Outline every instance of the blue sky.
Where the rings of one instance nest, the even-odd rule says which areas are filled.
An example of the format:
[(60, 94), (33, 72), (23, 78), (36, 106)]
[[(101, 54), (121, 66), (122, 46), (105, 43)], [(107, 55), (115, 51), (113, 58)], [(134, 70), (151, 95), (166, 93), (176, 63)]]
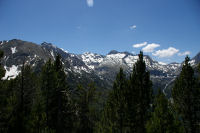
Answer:
[(190, 58), (194, 56), (200, 51), (200, 0), (0, 0), (0, 40), (8, 40), (16, 38), (41, 44), (43, 41), (50, 42), (72, 53), (81, 53), (89, 51), (101, 54), (106, 54), (111, 50), (125, 51), (137, 53), (141, 50), (146, 54), (150, 55), (153, 59), (164, 62), (179, 62), (183, 61), (186, 54), (190, 54)]

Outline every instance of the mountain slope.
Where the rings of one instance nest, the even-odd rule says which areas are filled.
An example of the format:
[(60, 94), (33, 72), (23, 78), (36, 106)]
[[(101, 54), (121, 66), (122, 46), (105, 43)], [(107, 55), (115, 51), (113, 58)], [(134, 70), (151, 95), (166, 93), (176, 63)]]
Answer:
[[(61, 49), (50, 43), (45, 42), (40, 45), (30, 42), (20, 40), (15, 39), (8, 41), (0, 41), (0, 49), (4, 51), (4, 57), (2, 63), (6, 71), (6, 76), (3, 78), (6, 79), (15, 78), (19, 74), (21, 65), (22, 66), (23, 62), (32, 66), (36, 72), (41, 70), (42, 65), (49, 59), (54, 60), (57, 53), (62, 56), (62, 60), (66, 73), (71, 76), (70, 82), (74, 84), (77, 82), (82, 80), (83, 83), (88, 82), (94, 82), (98, 84), (98, 86), (105, 88), (110, 88), (117, 72), (118, 72), (120, 67), (122, 67), (128, 75), (132, 70), (133, 65), (138, 60), (138, 56), (128, 52), (119, 52), (114, 50), (110, 51), (107, 55), (102, 55), (94, 53), (87, 52), (79, 55), (67, 52), (65, 50)], [(151, 79), (154, 84), (154, 88), (163, 88), (173, 80), (178, 74), (178, 70), (180, 70), (181, 64), (176, 63), (166, 64), (161, 63), (153, 60), (148, 56), (144, 55), (144, 61), (146, 62), (147, 70), (149, 70), (151, 75)], [(199, 60), (200, 54), (199, 54), (191, 60), (196, 64)]]

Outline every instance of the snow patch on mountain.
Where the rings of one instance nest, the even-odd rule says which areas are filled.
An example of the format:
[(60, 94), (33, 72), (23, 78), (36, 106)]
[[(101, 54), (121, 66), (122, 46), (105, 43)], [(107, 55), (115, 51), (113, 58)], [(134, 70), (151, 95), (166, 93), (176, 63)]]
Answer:
[(167, 65), (167, 63), (161, 62), (157, 62), (161, 65)]
[(73, 70), (77, 73), (81, 74), (82, 72), (83, 71), (87, 73), (91, 73), (89, 72), (91, 71), (87, 70), (88, 69), (82, 66), (74, 66), (74, 69)]
[(150, 60), (147, 58), (145, 56), (143, 60), (145, 61), (145, 62), (147, 66), (152, 67), (151, 64)]
[(116, 59), (122, 59), (127, 55), (123, 53), (118, 53), (116, 54), (110, 54), (106, 56), (107, 58)]
[(97, 63), (101, 63), (103, 61), (103, 57), (102, 59), (101, 56), (96, 54), (87, 52), (88, 53), (83, 53), (85, 54), (81, 55), (83, 61), (87, 63), (92, 63), (90, 62)]
[(122, 65), (123, 63), (123, 58), (127, 55), (123, 53), (117, 53), (115, 54), (110, 54), (106, 55), (106, 56), (101, 64), (104, 65), (110, 65), (108, 64), (113, 65), (117, 65), (115, 64)]
[(55, 56), (53, 50), (49, 53), (51, 53), (51, 55), (55, 61)]
[(12, 54), (16, 53), (17, 52), (16, 47), (11, 47)]
[(5, 42), (1, 41), (0, 45), (4, 45), (2, 44)]
[(133, 67), (133, 65), (137, 62), (138, 58), (138, 56), (135, 56), (129, 55), (124, 59), (126, 63), (129, 67)]
[(82, 60), (89, 69), (94, 69), (95, 67), (96, 66), (100, 64), (103, 60), (103, 57), (100, 55), (88, 52), (87, 52), (83, 54), (82, 53), (81, 58)]
[(64, 48), (60, 48), (63, 52), (68, 53), (70, 53), (68, 51), (63, 49)]
[(193, 66), (195, 65), (195, 60), (192, 60), (188, 62), (192, 65), (190, 66)]
[(16, 76), (21, 72), (19, 71), (18, 70), (18, 66), (12, 65), (13, 66), (9, 68), (9, 67), (4, 66), (4, 68), (6, 71), (5, 76), (2, 78), (3, 80), (8, 79), (8, 80), (16, 78)]

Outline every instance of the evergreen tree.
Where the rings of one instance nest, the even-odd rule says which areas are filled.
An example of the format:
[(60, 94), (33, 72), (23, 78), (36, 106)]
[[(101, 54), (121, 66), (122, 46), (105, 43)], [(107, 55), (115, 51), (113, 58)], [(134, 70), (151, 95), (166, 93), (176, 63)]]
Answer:
[(148, 71), (146, 71), (146, 67), (145, 62), (143, 59), (143, 54), (144, 53), (140, 52), (138, 61), (135, 64), (133, 68), (133, 71), (130, 77), (129, 87), (127, 95), (128, 110), (129, 118), (129, 125), (131, 129), (131, 132), (140, 133), (145, 133), (145, 128), (146, 122), (148, 118), (150, 110), (150, 105), (152, 102), (152, 83), (150, 79), (150, 75)]
[(45, 65), (43, 67), (41, 75), (41, 88), (45, 103), (45, 107), (46, 121), (46, 125), (48, 128), (48, 130), (52, 130), (55, 129), (55, 123), (56, 121), (52, 114), (53, 114), (55, 104), (52, 103), (56, 100), (53, 97), (54, 91), (55, 93), (56, 83), (55, 85), (56, 76), (55, 72), (53, 68), (53, 65), (50, 59), (49, 61), (47, 61)]
[(36, 90), (35, 94), (32, 108), (31, 113), (31, 124), (29, 128), (30, 128), (30, 132), (33, 133), (40, 133), (45, 132), (48, 128), (46, 124), (46, 120), (45, 107), (45, 100), (42, 94), (42, 92), (40, 88), (38, 88), (40, 87), (36, 88)]
[(150, 119), (147, 123), (146, 127), (147, 129), (147, 133), (183, 133), (182, 127), (181, 126), (180, 121), (176, 120), (178, 119), (173, 117), (175, 117), (172, 112), (168, 102), (168, 98), (167, 100), (165, 96), (159, 89), (159, 92), (155, 99), (154, 104), (155, 108)]
[(177, 78), (175, 82), (175, 84), (172, 91), (172, 94), (175, 107), (183, 122), (186, 133), (195, 133), (199, 132), (199, 128), (198, 130), (199, 124), (199, 119), (198, 121), (199, 114), (198, 114), (200, 110), (199, 105), (199, 99), (200, 97), (199, 92), (197, 86), (196, 79), (194, 76), (194, 71), (189, 62), (189, 58), (188, 55), (185, 59), (184, 66), (183, 64), (182, 70), (180, 74)]
[[(16, 117), (14, 113), (16, 109), (17, 101), (16, 93), (17, 87), (16, 88), (17, 84), (16, 79), (10, 79), (12, 80), (7, 80), (3, 81), (4, 85), (3, 86), (4, 88), (0, 95), (3, 95), (5, 99), (4, 98), (5, 102), (4, 100), (4, 106), (0, 108), (3, 110), (1, 110), (1, 114), (3, 114), (4, 118), (5, 119), (1, 119), (1, 122), (5, 123), (4, 124), (4, 129), (5, 129), (7, 130), (1, 132), (13, 132), (15, 131), (11, 131), (12, 127), (17, 124), (15, 122)], [(2, 97), (1, 100), (3, 100)]]
[(75, 90), (78, 114), (79, 123), (77, 125), (78, 129), (77, 132), (80, 133), (90, 133), (94, 132), (95, 123), (96, 121), (97, 116), (96, 112), (97, 113), (96, 109), (97, 105), (96, 104), (96, 100), (97, 96), (96, 89), (93, 83), (92, 83), (90, 84), (89, 84), (88, 88), (84, 88), (80, 85), (78, 85), (78, 87), (76, 91)]
[(72, 117), (73, 117), (72, 113), (73, 111), (70, 104), (70, 94), (68, 85), (66, 81), (66, 74), (65, 74), (60, 55), (57, 55), (54, 63), (54, 67), (56, 74), (56, 87), (55, 98), (57, 102), (57, 107), (55, 111), (57, 120), (56, 121), (56, 132), (58, 133), (62, 133), (67, 132), (65, 131), (71, 132), (73, 127), (73, 121)]
[(112, 133), (119, 132), (119, 130), (116, 125), (118, 125), (120, 124), (114, 121), (116, 118), (116, 113), (113, 105), (112, 100), (114, 100), (113, 97), (113, 91), (111, 91), (105, 105), (104, 106), (103, 111), (102, 109), (101, 115), (100, 122), (99, 120), (96, 124), (96, 127), (95, 132), (98, 133)]
[(54, 63), (52, 63), (50, 59), (43, 68), (42, 75), (41, 86), (44, 98), (45, 98), (45, 103), (46, 107), (45, 108), (46, 120), (46, 124), (49, 129), (47, 130), (54, 131), (60, 133), (67, 132), (71, 132), (73, 128), (73, 108), (71, 104), (70, 92), (66, 81), (66, 77), (62, 64), (61, 58), (58, 54)]
[[(7, 117), (6, 115), (7, 111), (6, 113), (6, 107), (5, 109), (7, 102), (7, 100), (5, 87), (4, 83), (6, 83), (1, 79), (4, 77), (5, 73), (5, 71), (2, 65), (0, 63), (0, 132), (5, 132), (7, 130), (6, 125), (6, 121)], [(3, 56), (3, 53), (4, 52), (0, 51), (0, 60)]]
[[(30, 113), (32, 108), (34, 96), (34, 94), (36, 87), (37, 83), (35, 81), (36, 78), (30, 66), (25, 66), (23, 65), (21, 69), (21, 73), (16, 77), (16, 79), (9, 81), (7, 86), (7, 90), (12, 90), (8, 92), (12, 92), (8, 95), (8, 101), (7, 105), (10, 109), (12, 111), (10, 116), (12, 117), (8, 119), (9, 125), (9, 132), (15, 132), (16, 130), (22, 133), (25, 133), (30, 131), (31, 116)], [(10, 106), (11, 104), (11, 108)]]
[(124, 133), (128, 131), (127, 124), (128, 120), (127, 119), (127, 103), (126, 99), (127, 91), (127, 82), (126, 77), (124, 73), (122, 68), (120, 68), (120, 70), (116, 77), (116, 79), (114, 82), (113, 86), (113, 90), (110, 92), (109, 97), (102, 113), (102, 116), (101, 121), (98, 126), (99, 126), (97, 131), (99, 132), (103, 132), (108, 133), (106, 132), (119, 133)]

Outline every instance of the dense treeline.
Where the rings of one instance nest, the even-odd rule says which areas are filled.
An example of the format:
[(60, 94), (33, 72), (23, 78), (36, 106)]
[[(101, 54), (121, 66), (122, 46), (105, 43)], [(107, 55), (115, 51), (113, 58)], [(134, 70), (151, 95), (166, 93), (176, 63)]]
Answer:
[[(80, 84), (75, 88), (70, 88), (66, 78), (67, 74), (66, 74), (62, 65), (61, 57), (58, 55), (54, 61), (49, 60), (45, 64), (40, 73), (34, 73), (31, 67), (23, 63), (20, 74), (15, 79), (7, 80), (2, 80), (5, 74), (5, 71), (1, 65), (0, 70), (0, 132), (5, 133), (13, 133), (17, 132), (22, 133), (200, 133), (200, 76), (196, 76), (193, 69), (190, 65), (188, 56), (186, 58), (179, 77), (177, 77), (172, 92), (172, 98), (168, 100), (159, 88), (158, 95), (153, 95), (152, 84), (149, 73), (146, 69), (145, 63), (143, 59), (143, 53), (140, 52), (138, 61), (136, 63), (133, 67), (133, 72), (129, 75), (124, 74), (122, 67), (116, 77), (116, 78), (106, 100), (103, 105), (98, 101), (101, 101), (100, 93), (97, 91), (94, 83), (89, 84), (87, 88)], [(0, 58), (3, 58), (3, 52), (0, 52)], [(198, 69), (200, 74), (200, 64)]]

